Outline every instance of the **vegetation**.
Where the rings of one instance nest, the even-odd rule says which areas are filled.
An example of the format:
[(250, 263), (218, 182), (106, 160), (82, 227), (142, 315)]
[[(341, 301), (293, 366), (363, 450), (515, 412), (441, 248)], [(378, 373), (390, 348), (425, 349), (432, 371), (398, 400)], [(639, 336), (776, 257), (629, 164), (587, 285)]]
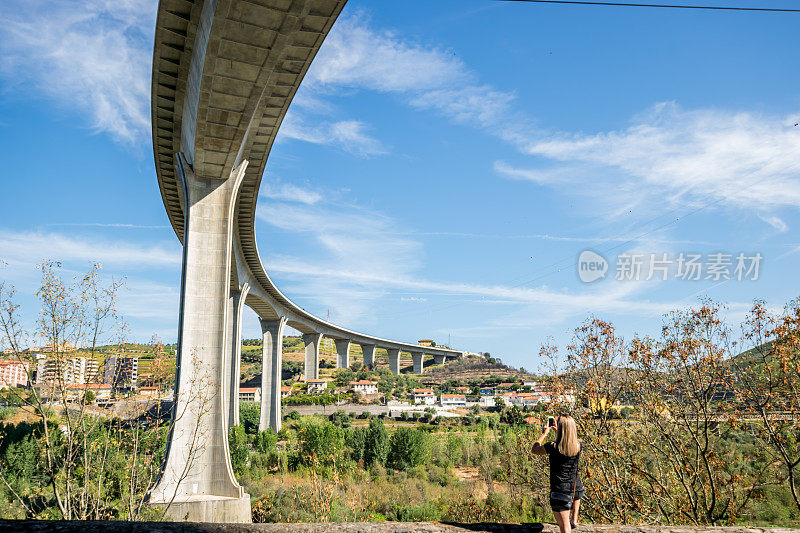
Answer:
[[(252, 497), (254, 521), (422, 520), (523, 522), (549, 520), (547, 460), (529, 452), (548, 416), (568, 411), (577, 418), (582, 445), (581, 472), (587, 492), (581, 511), (587, 521), (610, 523), (800, 525), (800, 446), (800, 303), (793, 301), (778, 315), (757, 302), (736, 334), (721, 320), (719, 306), (705, 301), (697, 309), (668, 314), (658, 338), (621, 339), (609, 323), (593, 318), (576, 328), (571, 344), (564, 350), (544, 345), (539, 356), (548, 363), (545, 377), (552, 402), (535, 407), (499, 406), (492, 412), (474, 410), (459, 418), (443, 419), (432, 410), (398, 420), (336, 411), (329, 416), (302, 416), (288, 408), (281, 432), (258, 432), (259, 405), (242, 402), (239, 426), (229, 429), (229, 446), (233, 471)], [(2, 392), (0, 416), (0, 518), (128, 519), (159, 518), (163, 512), (149, 509), (142, 502), (157, 477), (170, 427), (159, 415), (111, 419), (92, 410), (87, 392), (68, 399), (62, 382), (60, 395), (37, 388)], [(90, 354), (120, 330), (115, 308), (117, 285), (101, 287), (96, 268), (70, 285), (59, 279), (57, 264), (45, 264), (40, 295), (43, 308), (35, 334), (56, 347), (68, 342)], [(6, 345), (24, 362), (26, 339), (11, 289), (0, 284), (0, 325)], [(402, 397), (418, 384), (416, 376), (396, 376), (377, 370), (380, 392)], [(368, 374), (359, 365), (335, 372), (336, 382), (345, 384)], [(170, 348), (157, 345), (152, 350), (154, 367), (173, 356)], [(451, 377), (442, 381), (443, 388), (478, 385), (470, 378)], [(332, 402), (334, 395), (292, 397), (293, 402)]]

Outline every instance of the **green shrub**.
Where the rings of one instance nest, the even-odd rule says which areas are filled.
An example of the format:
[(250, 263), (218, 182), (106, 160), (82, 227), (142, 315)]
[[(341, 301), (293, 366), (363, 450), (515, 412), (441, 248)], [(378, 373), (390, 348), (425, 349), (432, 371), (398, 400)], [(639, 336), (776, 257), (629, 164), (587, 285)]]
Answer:
[(269, 429), (258, 433), (253, 442), (253, 446), (255, 451), (262, 454), (267, 454), (276, 452), (277, 436), (273, 430)]
[(349, 449), (351, 458), (357, 462), (363, 460), (364, 456), (367, 433), (367, 428), (354, 428), (346, 433), (346, 445)]
[(364, 457), (365, 464), (371, 465), (375, 463), (385, 466), (389, 450), (389, 436), (381, 419), (371, 419), (365, 436)]
[(239, 408), (239, 414), (240, 422), (244, 429), (245, 433), (252, 435), (254, 435), (258, 433), (260, 419), (260, 405), (255, 402), (241, 402)]
[(231, 459), (231, 463), (235, 474), (238, 476), (243, 474), (246, 468), (249, 452), (247, 445), (247, 437), (243, 427), (240, 425), (231, 427), (229, 431), (229, 450)]
[(390, 440), (390, 449), (388, 457), (389, 464), (396, 469), (404, 471), (424, 463), (428, 455), (428, 435), (420, 430), (404, 427), (398, 429), (392, 436)]
[(344, 445), (344, 433), (341, 428), (327, 421), (320, 421), (316, 418), (309, 418), (304, 420), (298, 434), (300, 445), (300, 458), (302, 463), (308, 465), (314, 464), (327, 465), (333, 464), (341, 455)]

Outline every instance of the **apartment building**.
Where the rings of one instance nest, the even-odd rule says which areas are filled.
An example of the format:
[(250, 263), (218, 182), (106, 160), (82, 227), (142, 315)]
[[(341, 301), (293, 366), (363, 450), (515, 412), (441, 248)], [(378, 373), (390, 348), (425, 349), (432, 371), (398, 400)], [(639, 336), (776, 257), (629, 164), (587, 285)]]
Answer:
[(28, 384), (28, 364), (20, 361), (0, 361), (0, 389), (20, 387), (26, 387)]
[(37, 374), (37, 382), (43, 382), (61, 384), (83, 384), (96, 381), (98, 377), (99, 363), (93, 358), (80, 356), (66, 357), (59, 357), (57, 356), (39, 360)]
[(138, 384), (138, 373), (139, 361), (138, 357), (116, 356), (108, 356), (106, 360), (104, 368), (103, 383), (110, 385), (114, 390), (125, 389), (135, 389)]

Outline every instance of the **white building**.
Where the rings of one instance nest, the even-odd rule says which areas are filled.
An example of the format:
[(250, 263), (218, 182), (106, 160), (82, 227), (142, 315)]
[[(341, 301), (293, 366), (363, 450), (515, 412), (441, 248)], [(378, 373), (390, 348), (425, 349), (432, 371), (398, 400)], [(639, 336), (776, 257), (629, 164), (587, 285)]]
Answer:
[(537, 385), (537, 382), (532, 380), (524, 380), (523, 383), (523, 387), (529, 387), (532, 389), (536, 389)]
[(322, 379), (312, 379), (307, 381), (307, 393), (311, 394), (314, 393), (318, 393), (322, 392), (327, 388), (328, 382)]
[(366, 380), (351, 382), (351, 386), (355, 392), (358, 392), (364, 395), (373, 394), (378, 394), (377, 382)]
[(239, 387), (239, 402), (261, 402), (261, 387)]
[(56, 356), (54, 357), (47, 357), (45, 361), (40, 361), (37, 373), (37, 381), (41, 381), (59, 384), (84, 384), (96, 381), (98, 377), (99, 363), (94, 358), (79, 356), (70, 357)]
[(111, 385), (99, 383), (74, 383), (67, 386), (67, 399), (78, 401), (85, 397), (87, 392), (93, 392), (95, 401), (102, 401), (110, 399), (112, 389)]
[(413, 400), (415, 404), (419, 404), (432, 405), (436, 403), (436, 397), (434, 393), (431, 389), (413, 389), (412, 396), (413, 394)]
[(19, 387), (26, 387), (28, 384), (28, 367), (27, 363), (16, 361), (0, 361), (0, 389)]
[(494, 407), (496, 406), (496, 402), (494, 396), (482, 396), (479, 400), (479, 406), (485, 408)]
[(503, 400), (508, 404), (520, 406), (533, 405), (537, 405), (541, 400), (541, 396), (536, 393), (509, 393), (502, 395)]
[(466, 396), (462, 394), (442, 394), (440, 400), (440, 405), (443, 407), (466, 406)]

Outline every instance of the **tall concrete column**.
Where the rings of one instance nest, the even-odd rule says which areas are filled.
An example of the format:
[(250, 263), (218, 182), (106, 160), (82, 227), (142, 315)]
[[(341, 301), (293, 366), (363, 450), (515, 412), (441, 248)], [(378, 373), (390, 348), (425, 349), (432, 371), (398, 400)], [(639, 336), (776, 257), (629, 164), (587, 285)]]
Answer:
[(413, 363), (413, 373), (417, 374), (421, 374), (423, 371), (423, 352), (411, 352), (411, 355)]
[(434, 363), (438, 365), (443, 364), (444, 364), (446, 360), (446, 356), (442, 355), (434, 354)]
[(303, 334), (302, 338), (305, 345), (305, 369), (304, 373), (306, 381), (313, 379), (319, 379), (319, 355), (320, 345), (323, 337), (323, 333), (313, 333), (311, 334)]
[(281, 392), (283, 331), (287, 320), (285, 316), (275, 320), (260, 320), (263, 335), (262, 354), (261, 410), (259, 424), (259, 432), (271, 428), (277, 433), (281, 428)]
[(232, 290), (229, 299), (229, 328), (231, 343), (229, 351), (230, 358), (229, 383), (227, 392), (229, 396), (229, 402), (228, 423), (230, 428), (240, 424), (239, 415), (239, 392), (241, 372), (242, 329), (242, 316), (245, 299), (249, 291), (249, 284), (245, 283), (239, 290)]
[(335, 339), (335, 343), (337, 354), (337, 368), (349, 368), (349, 353), (351, 341), (346, 339)]
[(400, 350), (392, 348), (387, 348), (387, 352), (389, 363), (389, 367), (391, 372), (396, 375), (400, 375)]
[(364, 366), (373, 369), (374, 367), (375, 344), (361, 344), (362, 351), (363, 357), (363, 362)]
[(230, 342), (228, 327), (228, 302), (230, 285), (234, 202), (248, 163), (244, 162), (225, 179), (210, 179), (195, 175), (185, 158), (179, 152), (176, 165), (183, 189), (184, 233), (175, 397), (172, 416), (173, 425), (170, 431), (163, 471), (149, 498), (151, 505), (168, 505), (167, 516), (175, 520), (250, 522), (250, 498), (236, 480), (231, 467), (228, 445), (225, 390), (229, 369), (225, 364)]

